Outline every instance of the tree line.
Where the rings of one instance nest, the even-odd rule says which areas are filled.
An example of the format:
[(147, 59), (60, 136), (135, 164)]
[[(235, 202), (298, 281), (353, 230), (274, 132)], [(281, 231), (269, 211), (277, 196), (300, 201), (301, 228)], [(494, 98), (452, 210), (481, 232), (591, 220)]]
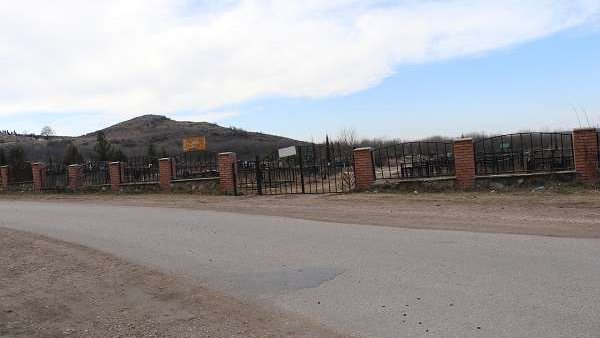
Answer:
[[(127, 162), (127, 157), (122, 150), (109, 142), (106, 138), (105, 133), (101, 131), (96, 134), (96, 142), (93, 148), (94, 152), (88, 161), (108, 162), (114, 162), (116, 161)], [(27, 161), (26, 151), (22, 146), (18, 145), (0, 148), (0, 165), (6, 165), (17, 166), (22, 163)], [(86, 160), (75, 144), (71, 142), (65, 148), (62, 159), (58, 161), (52, 158), (48, 158), (48, 164), (60, 163), (64, 165), (81, 164), (86, 163)], [(146, 158), (149, 163), (157, 163), (159, 158), (168, 157), (167, 151), (163, 148), (158, 152), (154, 144), (151, 141), (147, 147)]]

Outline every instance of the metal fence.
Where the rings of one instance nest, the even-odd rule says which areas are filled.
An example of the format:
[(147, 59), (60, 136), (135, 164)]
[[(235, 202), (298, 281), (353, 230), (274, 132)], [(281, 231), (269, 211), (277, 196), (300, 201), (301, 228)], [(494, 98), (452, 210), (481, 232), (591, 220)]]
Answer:
[(67, 187), (69, 183), (68, 176), (68, 170), (67, 166), (62, 163), (57, 164), (53, 164), (49, 165), (46, 169), (45, 179), (43, 181), (43, 188), (48, 190), (57, 189), (63, 189)]
[(453, 176), (455, 171), (453, 152), (453, 142), (412, 142), (400, 143), (382, 147), (374, 150), (373, 155), (376, 179), (400, 179), (423, 178), (447, 176)]
[(476, 175), (489, 175), (509, 173), (523, 173), (557, 171), (574, 169), (572, 133), (550, 133), (530, 132), (496, 136), (475, 141)]
[(191, 179), (215, 177), (219, 176), (217, 160), (217, 153), (206, 151), (192, 151), (188, 152), (185, 152), (173, 157), (175, 167), (174, 174), (174, 179)]
[(10, 175), (9, 173), (10, 180), (9, 184), (19, 185), (22, 184), (29, 184), (33, 183), (33, 179), (32, 166), (30, 162), (22, 162), (10, 167)]
[(295, 147), (296, 154), (280, 158), (277, 152), (262, 159), (258, 158), (254, 161), (238, 161), (238, 192), (242, 194), (259, 194), (266, 195), (289, 194), (319, 194), (348, 192), (354, 189), (355, 182), (351, 148), (338, 145), (314, 145)]
[(600, 169), (600, 131), (597, 131), (596, 135), (597, 137), (597, 141), (598, 157), (598, 165)]
[(106, 185), (110, 184), (110, 171), (109, 162), (103, 161), (97, 162), (89, 162), (81, 166), (81, 185), (85, 187), (99, 186)]
[(130, 159), (124, 164), (123, 171), (123, 183), (153, 183), (159, 181), (159, 166), (158, 159), (154, 159), (147, 157), (135, 157)]

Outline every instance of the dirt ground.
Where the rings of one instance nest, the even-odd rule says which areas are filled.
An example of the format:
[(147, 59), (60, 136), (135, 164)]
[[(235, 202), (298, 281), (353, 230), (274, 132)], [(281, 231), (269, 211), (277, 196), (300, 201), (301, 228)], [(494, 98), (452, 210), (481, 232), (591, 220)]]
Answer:
[(204, 288), (181, 276), (168, 276), (146, 268), (134, 265), (114, 257), (76, 245), (69, 244), (39, 236), (0, 228), (0, 337), (96, 337), (100, 338), (121, 337), (286, 337), (343, 337), (298, 317), (259, 307)]
[(481, 192), (465, 193), (433, 193), (411, 194), (370, 193), (331, 195), (246, 196), (242, 197), (175, 194), (116, 195), (108, 194), (80, 195), (0, 195), (0, 199), (24, 199), (63, 202), (88, 203), (105, 203), (119, 205), (133, 205), (171, 207), (198, 209), (289, 217), (347, 223), (426, 229), (439, 229), (584, 238), (600, 238), (600, 191), (577, 189), (558, 192), (535, 192), (529, 191), (505, 193)]

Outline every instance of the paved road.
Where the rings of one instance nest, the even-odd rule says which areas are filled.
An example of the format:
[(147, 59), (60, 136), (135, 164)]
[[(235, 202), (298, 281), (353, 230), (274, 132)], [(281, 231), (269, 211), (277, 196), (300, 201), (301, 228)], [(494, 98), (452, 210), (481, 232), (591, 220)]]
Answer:
[(391, 228), (362, 225), (337, 224), (293, 219), (194, 210), (3, 201), (0, 205), (0, 226), (26, 230), (99, 249), (138, 263), (175, 273), (191, 275), (212, 287), (303, 315), (328, 327), (364, 338), (429, 337), (457, 338), (480, 337), (547, 337), (600, 338), (600, 239), (576, 239)]

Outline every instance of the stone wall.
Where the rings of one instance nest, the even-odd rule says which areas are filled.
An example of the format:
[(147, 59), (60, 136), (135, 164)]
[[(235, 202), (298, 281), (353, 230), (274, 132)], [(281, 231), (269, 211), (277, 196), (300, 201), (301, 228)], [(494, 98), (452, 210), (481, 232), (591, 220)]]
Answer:
[(159, 182), (150, 182), (148, 183), (124, 183), (119, 185), (119, 193), (129, 193), (133, 194), (150, 193), (157, 193), (161, 191), (160, 184)]
[(177, 193), (186, 193), (208, 195), (215, 195), (220, 194), (220, 189), (219, 185), (220, 181), (219, 178), (203, 178), (199, 179), (177, 180), (171, 181), (170, 186), (170, 191)]

